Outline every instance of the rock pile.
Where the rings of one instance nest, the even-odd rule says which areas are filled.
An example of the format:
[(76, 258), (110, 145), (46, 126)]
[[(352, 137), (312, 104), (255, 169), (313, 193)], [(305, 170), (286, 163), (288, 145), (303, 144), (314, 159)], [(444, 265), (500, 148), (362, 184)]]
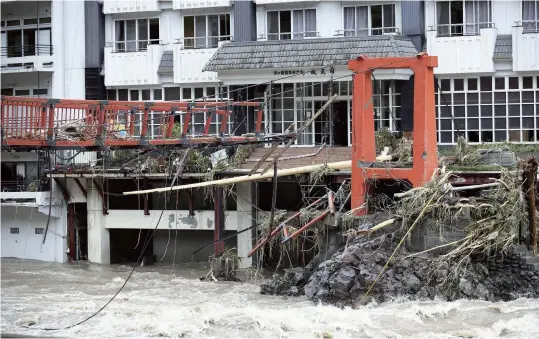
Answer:
[[(461, 274), (456, 278), (450, 278), (456, 267), (444, 262), (433, 269), (432, 256), (425, 254), (415, 257), (404, 258), (411, 253), (400, 253), (399, 258), (395, 258), (377, 281), (377, 277), (393, 251), (395, 243), (387, 238), (374, 241), (363, 238), (357, 238), (354, 243), (344, 247), (314, 269), (296, 268), (286, 271), (283, 277), (276, 275), (261, 285), (261, 293), (294, 296), (305, 294), (310, 300), (334, 304), (338, 306), (353, 306), (369, 301), (373, 298), (380, 302), (399, 296), (406, 296), (413, 299), (432, 299), (439, 296), (447, 300), (463, 298), (495, 301), (516, 299), (520, 296), (531, 297), (539, 297), (539, 263), (533, 263), (516, 251), (494, 258), (476, 258), (468, 260)], [(367, 298), (362, 298), (375, 280), (375, 283)]]

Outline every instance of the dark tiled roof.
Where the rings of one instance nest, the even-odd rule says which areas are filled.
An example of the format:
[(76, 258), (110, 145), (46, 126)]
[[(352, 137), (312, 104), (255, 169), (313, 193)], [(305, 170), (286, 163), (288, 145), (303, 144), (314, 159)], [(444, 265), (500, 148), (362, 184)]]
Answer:
[(173, 51), (164, 51), (161, 58), (157, 73), (172, 73), (173, 71)]
[(324, 67), (330, 65), (346, 65), (348, 61), (362, 54), (372, 57), (389, 57), (412, 56), (418, 53), (409, 37), (397, 36), (371, 36), (369, 37), (356, 37), (292, 40), (246, 42), (236, 43), (227, 43), (222, 45), (204, 67), (203, 71), (213, 71), (247, 69), (287, 68), (310, 67)]
[(498, 35), (496, 39), (493, 55), (493, 59), (498, 60), (511, 60), (512, 58), (512, 35)]

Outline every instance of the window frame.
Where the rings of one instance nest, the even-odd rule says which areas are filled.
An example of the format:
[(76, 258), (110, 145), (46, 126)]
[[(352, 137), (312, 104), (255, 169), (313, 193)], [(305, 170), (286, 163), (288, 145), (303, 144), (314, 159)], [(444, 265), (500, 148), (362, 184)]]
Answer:
[[(183, 38), (179, 39), (182, 43), (184, 49), (207, 49), (216, 48), (219, 46), (219, 42), (232, 40), (232, 23), (231, 19), (232, 17), (231, 13), (223, 12), (208, 14), (192, 15), (186, 15), (182, 16), (182, 20)], [(206, 33), (204, 37), (197, 37), (196, 32), (196, 17), (205, 17), (205, 31)], [(218, 35), (216, 36), (209, 36), (208, 33), (210, 30), (210, 24), (209, 17), (212, 16), (218, 16), (218, 23), (217, 27)], [(193, 18), (193, 37), (185, 37), (185, 18)], [(228, 17), (227, 23), (228, 23), (228, 34), (221, 34), (221, 16)], [(204, 39), (205, 42), (203, 46), (197, 47), (197, 39)], [(217, 44), (212, 43), (212, 39), (217, 39)], [(188, 41), (192, 41), (192, 43), (188, 43)]]
[[(265, 15), (265, 25), (266, 31), (265, 38), (272, 41), (287, 40), (299, 40), (307, 38), (314, 38), (319, 37), (317, 14), (317, 7), (307, 7), (309, 8), (286, 9), (266, 10)], [(315, 14), (315, 31), (305, 31), (306, 27), (305, 12), (313, 10)], [(303, 11), (303, 22), (302, 26), (303, 28), (301, 32), (293, 33), (295, 21), (294, 20), (294, 11)], [(278, 33), (269, 33), (269, 17), (270, 13), (275, 13), (276, 11), (278, 14)], [(281, 32), (281, 12), (290, 12), (290, 32)], [(291, 37), (289, 39), (283, 38), (283, 35), (288, 35)], [(277, 34), (277, 38), (271, 38), (269, 37)]]
[[(435, 29), (437, 32), (437, 36), (442, 37), (465, 36), (474, 36), (479, 35), (482, 28), (494, 28), (493, 17), (493, 7), (492, 0), (437, 0), (435, 3), (434, 13), (435, 21)], [(474, 18), (472, 22), (466, 22), (466, 3), (471, 2), (475, 3), (484, 2), (488, 3), (488, 22), (482, 22), (476, 21), (476, 16), (473, 16)], [(451, 3), (462, 3), (462, 23), (452, 24), (451, 7)], [(438, 6), (443, 3), (448, 3), (448, 24), (439, 24), (438, 11)], [(449, 33), (441, 32), (441, 28), (449, 26)], [(471, 25), (475, 29), (471, 32), (465, 32)], [(460, 28), (461, 32), (456, 32)]]
[[(113, 52), (120, 53), (139, 52), (143, 51), (147, 51), (149, 45), (157, 44), (161, 44), (160, 27), (161, 29), (160, 21), (160, 17), (148, 17), (146, 18), (122, 19), (118, 19), (114, 20), (113, 39), (112, 46), (113, 44)], [(158, 24), (159, 39), (150, 39), (150, 20), (157, 20)], [(135, 20), (135, 40), (127, 40), (127, 22)], [(147, 39), (140, 39), (139, 28), (139, 22), (144, 20), (146, 21)], [(117, 31), (119, 22), (123, 22), (124, 36), (124, 40), (117, 40), (118, 31)], [(135, 42), (135, 49), (128, 48), (128, 43)]]
[[(520, 24), (522, 25), (524, 34), (532, 34), (539, 33), (539, 0), (522, 0), (520, 8), (521, 13), (520, 16), (521, 19)], [(526, 10), (524, 9), (525, 3), (534, 3), (535, 11), (532, 19), (525, 19), (524, 15)]]
[[(342, 6), (342, 8), (343, 27), (342, 31), (338, 31), (336, 35), (341, 36), (369, 36), (389, 34), (395, 33), (399, 33), (400, 29), (397, 24), (397, 7), (396, 3), (387, 2), (387, 3), (366, 4), (364, 5)], [(366, 35), (358, 34), (359, 29), (357, 27), (357, 14), (358, 8), (363, 8), (361, 7), (369, 9), (367, 11), (367, 31), (368, 31)], [(372, 6), (380, 6), (382, 9), (381, 15), (382, 21), (382, 27), (373, 28), (372, 23)], [(346, 28), (345, 22), (346, 18), (345, 12), (347, 8), (354, 8), (354, 27), (353, 32), (346, 32), (350, 30)], [(393, 18), (394, 26), (385, 26), (384, 11), (384, 5), (390, 5), (393, 9)], [(373, 30), (381, 30), (379, 34), (373, 34)]]
[[(439, 77), (437, 80), (443, 93), (436, 91), (435, 96), (436, 107), (437, 133), (439, 144), (446, 145), (452, 145), (456, 143), (458, 135), (463, 135), (471, 144), (508, 142), (523, 143), (539, 143), (539, 77), (535, 75), (494, 75), (492, 76), (468, 76), (456, 78)], [(462, 89), (456, 90), (454, 84), (457, 79), (464, 79), (464, 85)], [(464, 116), (455, 116), (455, 106), (464, 108)], [(463, 120), (464, 124), (462, 129), (456, 127), (454, 120)], [(442, 89), (441, 84), (442, 80), (449, 84), (449, 90)], [(471, 133), (477, 132), (477, 141), (470, 141)], [(475, 89), (470, 89), (469, 82), (472, 78), (475, 82)], [(455, 94), (464, 100), (455, 104)], [(483, 89), (484, 81), (488, 81), (490, 89)], [(477, 127), (470, 126), (470, 122), (477, 123)], [(470, 93), (474, 99), (470, 104)], [(445, 98), (445, 103), (442, 99), (442, 93)], [(443, 128), (444, 124), (451, 128)], [(452, 111), (447, 113), (447, 107)], [(472, 108), (473, 115), (469, 114)], [(518, 88), (511, 85), (516, 84)]]

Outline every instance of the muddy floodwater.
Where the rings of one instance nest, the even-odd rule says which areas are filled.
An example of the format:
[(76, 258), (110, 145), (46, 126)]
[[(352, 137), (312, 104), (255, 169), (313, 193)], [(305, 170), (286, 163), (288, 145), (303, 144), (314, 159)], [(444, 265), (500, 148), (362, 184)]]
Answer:
[(204, 272), (203, 267), (174, 266), (158, 266), (138, 268), (124, 290), (104, 311), (86, 323), (71, 329), (51, 332), (24, 329), (21, 325), (35, 323), (34, 327), (64, 327), (82, 320), (100, 308), (120, 287), (131, 269), (127, 266), (103, 266), (83, 264), (57, 264), (4, 258), (1, 262), (1, 330), (5, 332), (33, 335), (73, 337), (131, 337), (220, 338), (254, 337), (273, 338), (361, 337), (410, 338), (496, 337), (513, 338), (539, 338), (539, 300), (521, 299), (510, 302), (495, 303), (463, 300), (452, 302), (431, 301), (415, 302), (400, 300), (377, 305), (371, 304), (359, 310), (341, 309), (330, 306), (316, 305), (302, 298), (286, 298), (259, 295), (258, 283), (214, 283), (197, 281)]

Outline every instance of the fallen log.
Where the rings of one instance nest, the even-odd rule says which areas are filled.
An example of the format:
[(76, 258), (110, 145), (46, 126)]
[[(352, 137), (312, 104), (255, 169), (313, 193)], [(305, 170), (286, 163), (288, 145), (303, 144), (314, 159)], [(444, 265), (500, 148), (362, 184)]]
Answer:
[[(242, 176), (209, 181), (177, 186), (160, 188), (144, 190), (124, 192), (123, 194), (126, 195), (143, 194), (155, 192), (162, 192), (172, 190), (180, 190), (192, 188), (198, 188), (215, 185), (220, 186), (253, 181), (273, 178), (274, 174), (274, 170), (260, 175), (254, 174), (250, 176), (248, 175)], [(288, 176), (292, 175), (309, 173), (326, 166), (333, 170), (342, 170), (351, 168), (351, 161), (343, 161), (339, 162), (336, 162), (324, 164), (318, 164), (287, 169), (277, 170), (277, 177)]]

